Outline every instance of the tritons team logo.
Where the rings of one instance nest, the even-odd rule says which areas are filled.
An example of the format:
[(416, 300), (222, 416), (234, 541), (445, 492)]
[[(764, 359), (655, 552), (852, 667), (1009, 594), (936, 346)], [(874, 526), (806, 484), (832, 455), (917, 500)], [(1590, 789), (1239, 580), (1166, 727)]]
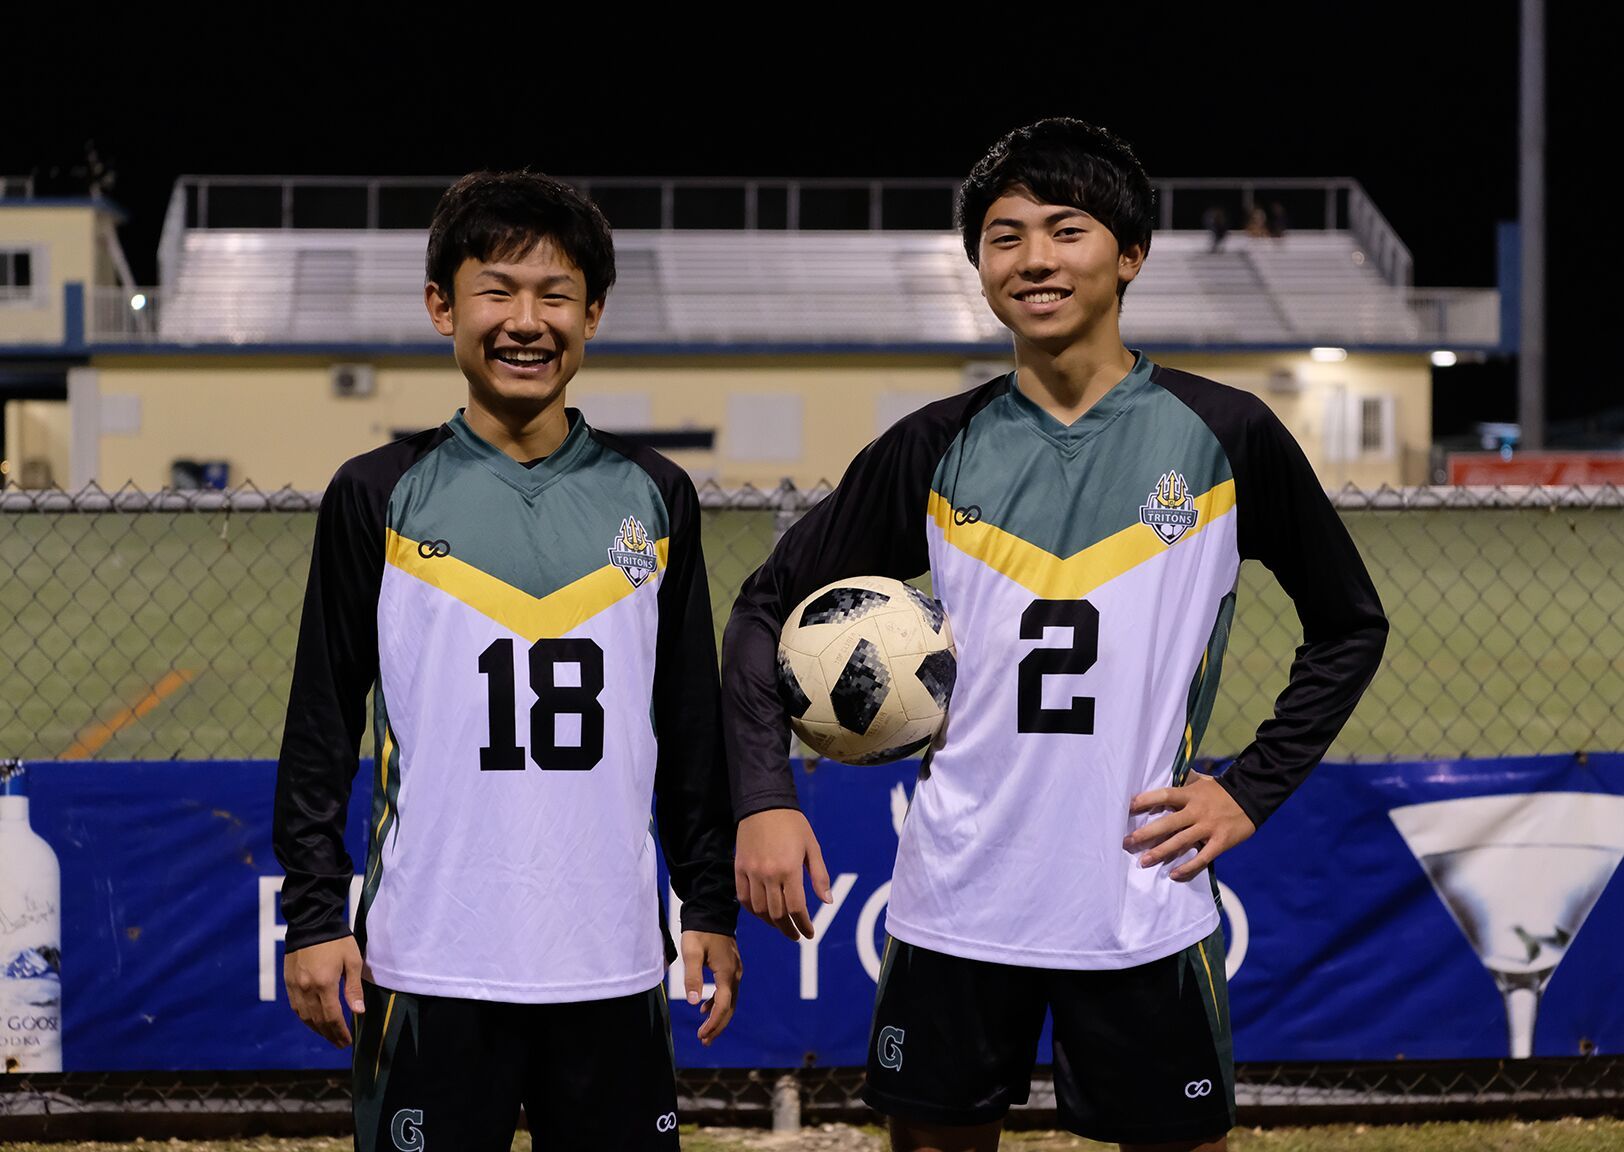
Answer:
[(1186, 479), (1176, 471), (1170, 470), (1164, 473), (1140, 510), (1140, 520), (1154, 531), (1164, 544), (1172, 545), (1196, 524), (1198, 516)]
[(608, 549), (608, 554), (611, 564), (622, 571), (634, 588), (640, 587), (655, 573), (657, 566), (655, 551), (644, 526), (635, 517), (629, 516), (623, 520), (618, 533)]

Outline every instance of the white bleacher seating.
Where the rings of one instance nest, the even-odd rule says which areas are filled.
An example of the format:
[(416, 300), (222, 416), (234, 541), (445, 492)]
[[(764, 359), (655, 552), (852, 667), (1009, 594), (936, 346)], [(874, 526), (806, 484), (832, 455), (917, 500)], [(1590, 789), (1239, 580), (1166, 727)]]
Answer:
[[(596, 348), (625, 344), (823, 344), (860, 345), (997, 343), (1006, 335), (980, 297), (979, 283), (954, 233), (721, 231), (618, 231), (618, 277)], [(164, 286), (159, 339), (176, 343), (245, 344), (418, 343), (438, 340), (423, 311), (422, 290), (425, 236), (414, 231), (190, 230), (184, 234), (173, 282)], [(1422, 337), (1404, 294), (1359, 259), (1358, 243), (1346, 232), (1302, 232), (1278, 240), (1231, 235), (1217, 254), (1204, 232), (1164, 232), (1154, 236), (1151, 257), (1127, 296), (1122, 328), (1129, 343), (1344, 344), (1413, 343)]]

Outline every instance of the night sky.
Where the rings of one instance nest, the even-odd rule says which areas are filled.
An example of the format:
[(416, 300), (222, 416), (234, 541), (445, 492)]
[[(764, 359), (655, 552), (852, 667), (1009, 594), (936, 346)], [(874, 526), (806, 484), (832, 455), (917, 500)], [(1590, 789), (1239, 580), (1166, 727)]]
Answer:
[[(1492, 286), (1495, 278), (1495, 222), (1517, 216), (1518, 6), (1509, 0), (1472, 4), (1139, 5), (1125, 15), (991, 8), (901, 32), (861, 26), (834, 28), (834, 11), (756, 8), (750, 24), (707, 27), (708, 14), (659, 28), (614, 5), (596, 25), (570, 27), (550, 10), (463, 8), (293, 21), (225, 36), (171, 28), (162, 47), (142, 49), (150, 19), (71, 36), (61, 28), (29, 34), (33, 43), (64, 46), (26, 57), (9, 90), (54, 93), (0, 128), (0, 174), (35, 173), (44, 189), (78, 163), (88, 138), (117, 177), (111, 194), (132, 217), (120, 234), (138, 279), (151, 282), (163, 210), (177, 174), (443, 175), (484, 167), (530, 166), (570, 176), (960, 176), (1004, 130), (1044, 115), (1069, 114), (1107, 125), (1132, 142), (1152, 176), (1349, 176), (1361, 182), (1410, 248), (1418, 286)], [(1599, 334), (1615, 326), (1595, 285), (1620, 255), (1616, 218), (1592, 169), (1594, 143), (1619, 135), (1599, 110), (1619, 104), (1610, 32), (1557, 4), (1548, 18), (1549, 415), (1559, 422), (1622, 403), (1592, 365)], [(1471, 419), (1514, 419), (1514, 373), (1508, 364), (1439, 375), (1439, 432)]]

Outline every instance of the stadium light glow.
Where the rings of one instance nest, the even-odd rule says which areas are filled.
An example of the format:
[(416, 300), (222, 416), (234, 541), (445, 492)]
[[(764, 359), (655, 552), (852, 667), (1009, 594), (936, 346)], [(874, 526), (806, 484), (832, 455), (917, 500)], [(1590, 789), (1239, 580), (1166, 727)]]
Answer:
[(132, 310), (137, 311), (143, 310), (147, 304), (147, 297), (142, 293), (137, 293), (131, 296), (129, 303)]
[(1337, 347), (1322, 346), (1310, 348), (1310, 359), (1319, 363), (1332, 363), (1346, 361), (1348, 352), (1343, 348)]
[(1458, 361), (1457, 353), (1447, 350), (1437, 350), (1431, 353), (1430, 361), (1434, 367), (1445, 368), (1455, 366)]

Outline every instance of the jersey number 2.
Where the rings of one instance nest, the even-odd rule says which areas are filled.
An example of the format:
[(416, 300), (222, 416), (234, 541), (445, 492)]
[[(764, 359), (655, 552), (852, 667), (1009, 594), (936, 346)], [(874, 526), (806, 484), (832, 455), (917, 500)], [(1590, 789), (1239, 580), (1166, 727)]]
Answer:
[(1086, 696), (1073, 697), (1068, 708), (1045, 708), (1042, 704), (1042, 684), (1044, 675), (1085, 674), (1098, 660), (1099, 611), (1086, 600), (1036, 600), (1021, 615), (1020, 638), (1041, 641), (1046, 627), (1071, 627), (1073, 643), (1067, 648), (1042, 647), (1030, 651), (1018, 664), (1018, 733), (1053, 733), (1092, 734), (1094, 730), (1095, 698)]
[[(604, 686), (603, 652), (596, 642), (582, 638), (539, 639), (529, 650), (530, 681), (538, 699), (531, 709), (530, 756), (542, 770), (590, 770), (603, 758), (604, 713), (598, 697)], [(479, 657), (479, 671), (490, 678), (488, 708), (490, 744), (480, 749), (480, 767), (487, 771), (524, 770), (524, 749), (517, 745), (514, 710), (515, 686), (512, 639), (505, 638), (494, 641)], [(556, 718), (562, 715), (579, 716), (579, 743), (561, 746), (556, 743)], [(557, 675), (560, 664), (578, 667), (577, 684), (559, 684)]]

